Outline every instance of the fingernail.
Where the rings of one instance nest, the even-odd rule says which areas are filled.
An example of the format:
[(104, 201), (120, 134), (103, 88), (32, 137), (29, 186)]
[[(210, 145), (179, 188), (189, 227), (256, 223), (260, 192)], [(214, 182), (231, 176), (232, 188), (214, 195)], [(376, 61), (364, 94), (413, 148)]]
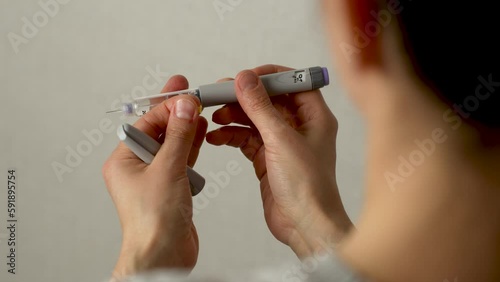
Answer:
[(242, 91), (245, 91), (254, 89), (258, 84), (258, 79), (257, 75), (252, 72), (248, 71), (250, 72), (246, 72), (239, 80), (239, 86)]
[(175, 112), (176, 110), (176, 116), (181, 119), (190, 120), (192, 120), (195, 114), (196, 108), (196, 106), (190, 101), (186, 99), (179, 99), (176, 103)]

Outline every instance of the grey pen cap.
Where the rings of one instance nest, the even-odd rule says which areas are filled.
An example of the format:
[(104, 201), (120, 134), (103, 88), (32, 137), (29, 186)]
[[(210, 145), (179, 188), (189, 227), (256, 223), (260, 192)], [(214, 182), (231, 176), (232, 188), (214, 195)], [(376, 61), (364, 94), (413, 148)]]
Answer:
[[(118, 127), (117, 134), (120, 140), (124, 142), (131, 151), (147, 164), (151, 163), (162, 145), (148, 135), (133, 126), (129, 124), (123, 124), (122, 126)], [(190, 184), (191, 194), (194, 196), (198, 194), (203, 190), (205, 183), (205, 179), (199, 174), (187, 165), (187, 174)]]

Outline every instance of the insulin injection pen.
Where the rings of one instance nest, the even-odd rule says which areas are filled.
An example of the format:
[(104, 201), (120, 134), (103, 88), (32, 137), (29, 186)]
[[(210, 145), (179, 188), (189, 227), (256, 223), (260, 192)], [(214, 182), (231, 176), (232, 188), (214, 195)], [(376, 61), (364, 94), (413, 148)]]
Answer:
[[(161, 103), (165, 100), (176, 95), (186, 94), (196, 96), (201, 102), (202, 107), (207, 107), (237, 102), (235, 90), (234, 81), (228, 81), (226, 82), (202, 85), (198, 88), (166, 93), (135, 99), (130, 103), (124, 103), (120, 109), (107, 112), (121, 112), (127, 115), (136, 116), (141, 116), (147, 113), (150, 108)], [(314, 90), (329, 85), (329, 76), (326, 68), (318, 67), (312, 67), (260, 76), (265, 88), (270, 96)], [(146, 163), (151, 163), (156, 154), (161, 146), (161, 144), (143, 132), (128, 124), (125, 124), (118, 128), (117, 134), (122, 141), (141, 159)], [(187, 166), (187, 174), (190, 183), (191, 193), (194, 196), (201, 192), (205, 184), (205, 179), (195, 171)]]
[[(195, 89), (190, 89), (166, 93), (134, 99), (132, 102), (122, 104), (121, 108), (107, 112), (121, 112), (126, 115), (135, 116), (141, 116), (148, 112), (150, 108), (173, 96), (184, 94), (193, 95), (199, 99), (203, 108), (237, 102), (234, 81), (202, 85)], [(329, 77), (328, 70), (323, 67), (313, 67), (276, 73), (260, 76), (265, 88), (270, 96), (301, 92), (313, 90), (329, 85)]]

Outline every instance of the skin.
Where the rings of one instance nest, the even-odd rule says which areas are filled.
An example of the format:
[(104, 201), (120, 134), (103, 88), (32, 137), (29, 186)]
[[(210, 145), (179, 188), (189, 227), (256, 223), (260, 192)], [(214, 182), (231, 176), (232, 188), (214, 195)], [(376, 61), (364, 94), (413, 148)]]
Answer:
[[(175, 97), (156, 107), (133, 125), (157, 140), (163, 141), (163, 145), (152, 163), (148, 165), (137, 158), (122, 142), (116, 149), (103, 166), (103, 173), (106, 185), (119, 214), (123, 235), (121, 252), (112, 277), (120, 278), (149, 269), (162, 268), (193, 268), (197, 260), (199, 246), (197, 233), (192, 220), (192, 200), (185, 165), (194, 165), (206, 133), (207, 121), (198, 115), (199, 100), (191, 97)], [(181, 76), (173, 76), (162, 90), (166, 92), (189, 88), (187, 80)], [(186, 103), (184, 107), (180, 106), (179, 101)], [(161, 134), (167, 137), (162, 138)]]
[[(353, 27), (364, 28), (369, 20), (361, 15), (371, 12), (370, 1), (325, 1), (323, 8), (331, 41), (330, 46), (340, 73), (352, 99), (365, 118), (368, 130), (367, 138), (366, 201), (356, 232), (349, 233), (337, 251), (353, 267), (376, 281), (453, 281), (455, 277), (460, 281), (498, 281), (500, 277), (498, 266), (500, 262), (500, 180), (498, 173), (498, 162), (500, 156), (499, 130), (483, 129), (464, 119), (460, 124), (446, 122), (442, 115), (450, 108), (437, 98), (437, 94), (427, 87), (415, 73), (402, 46), (401, 32), (395, 18), (368, 47), (349, 59), (340, 50), (341, 42), (353, 43)], [(415, 172), (391, 189), (384, 175), (388, 171), (395, 172), (400, 164), (399, 156), (407, 157), (418, 148), (413, 141), (429, 139), (435, 129), (442, 129), (447, 136), (446, 141), (437, 145), (435, 152), (426, 157), (424, 163), (416, 168)]]
[[(237, 147), (253, 163), (256, 175), (260, 181), (265, 219), (270, 230), (277, 239), (286, 244), (301, 258), (333, 250), (354, 269), (375, 281), (466, 281), (500, 281), (500, 178), (497, 164), (500, 157), (500, 133), (478, 127), (466, 120), (451, 123), (442, 118), (448, 108), (415, 73), (402, 46), (400, 29), (394, 20), (368, 45), (352, 56), (345, 56), (341, 48), (343, 43), (354, 44), (352, 27), (365, 27), (370, 18), (365, 16), (374, 8), (370, 1), (325, 0), (323, 6), (333, 55), (343, 82), (366, 121), (368, 131), (365, 179), (366, 198), (360, 219), (355, 229), (347, 216), (339, 196), (335, 176), (337, 121), (317, 90), (270, 99), (256, 76), (286, 70), (285, 67), (269, 65), (241, 72), (235, 78), (238, 105), (228, 105), (215, 112), (212, 118), (221, 128), (206, 135), (207, 143)], [(181, 207), (192, 207), (184, 164), (193, 165), (206, 132), (206, 121), (193, 111), (187, 120), (177, 118), (175, 104), (181, 99), (195, 104), (199, 102), (189, 97), (178, 96), (155, 108), (137, 122), (136, 126), (156, 139), (165, 131), (165, 143), (152, 165), (143, 164), (121, 143), (105, 164), (103, 171), (108, 189), (118, 211), (123, 231), (123, 246), (114, 274), (117, 278), (156, 268), (193, 268), (197, 259), (198, 239), (191, 218)], [(433, 150), (411, 174), (392, 184), (387, 179), (387, 172), (397, 173), (402, 157), (408, 159), (413, 152), (421, 150), (414, 141), (431, 139), (435, 130), (441, 132)], [(170, 91), (188, 88), (185, 78), (177, 76), (169, 80), (164, 90)]]
[(276, 97), (271, 101), (257, 76), (290, 70), (283, 66), (267, 65), (239, 73), (236, 79), (236, 90), (239, 104), (226, 106), (213, 113), (213, 122), (224, 126), (207, 134), (207, 141), (215, 146), (226, 145), (238, 148), (253, 164), (256, 176), (259, 180), (266, 222), (271, 232), (279, 241), (290, 246), (299, 257), (306, 257), (321, 248), (321, 242), (338, 243), (352, 227), (341, 201), (336, 183), (335, 168), (336, 157), (335, 146), (338, 125), (336, 119), (327, 106), (319, 90)]

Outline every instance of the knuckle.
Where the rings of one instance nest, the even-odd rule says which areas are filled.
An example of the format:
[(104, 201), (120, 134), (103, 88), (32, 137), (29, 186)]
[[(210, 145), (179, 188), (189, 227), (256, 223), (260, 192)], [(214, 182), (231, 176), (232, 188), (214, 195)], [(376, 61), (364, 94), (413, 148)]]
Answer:
[[(108, 184), (111, 180), (115, 165), (111, 160), (107, 160), (103, 165), (101, 169), (101, 172), (103, 176), (105, 183)], [(106, 186), (109, 187), (109, 185)]]
[(108, 159), (103, 165), (101, 169), (101, 172), (104, 177), (105, 178), (109, 177), (109, 174), (111, 170), (112, 164)]
[(329, 119), (328, 117), (327, 122), (328, 129), (334, 131), (336, 133), (338, 131), (339, 125), (337, 118), (331, 112), (329, 115)]
[(337, 119), (333, 113), (330, 110), (326, 109), (328, 110), (315, 112), (314, 115), (316, 115), (315, 120), (318, 120), (319, 125), (323, 128), (328, 132), (332, 132), (336, 134), (338, 132), (339, 124)]

